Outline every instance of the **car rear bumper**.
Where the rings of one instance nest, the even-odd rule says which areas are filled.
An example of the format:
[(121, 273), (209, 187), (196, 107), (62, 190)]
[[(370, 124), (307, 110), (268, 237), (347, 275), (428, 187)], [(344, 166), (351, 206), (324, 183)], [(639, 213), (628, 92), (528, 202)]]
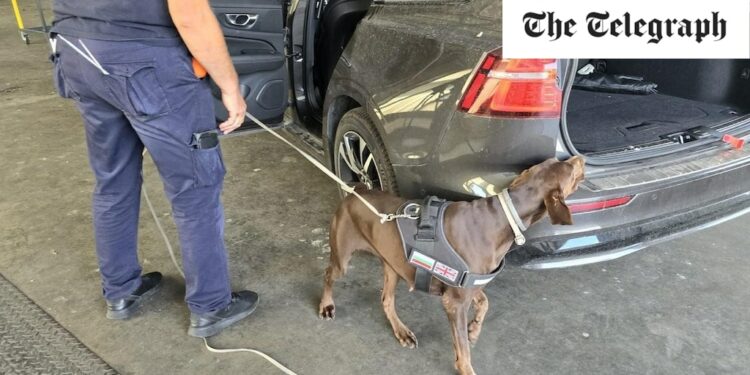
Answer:
[[(574, 226), (552, 226), (546, 220), (534, 226), (527, 234), (529, 244), (519, 253), (524, 255), (522, 262), (528, 268), (556, 268), (591, 263), (617, 258), (656, 243), (661, 242), (718, 224), (748, 212), (750, 205), (750, 150), (728, 150), (720, 148), (710, 152), (692, 155), (692, 160), (685, 160), (667, 165), (645, 166), (636, 171), (617, 174), (609, 179), (625, 182), (621, 188), (602, 189), (604, 179), (593, 177), (590, 182), (596, 182), (600, 189), (582, 189), (568, 200), (568, 204), (594, 201), (624, 196), (633, 196), (628, 204), (619, 207), (573, 215)], [(637, 176), (661, 177), (647, 182)], [(712, 161), (711, 167), (702, 163)]]
[(641, 222), (566, 236), (559, 236), (549, 240), (533, 241), (513, 255), (516, 261), (522, 263), (522, 267), (529, 269), (544, 269), (561, 268), (588, 264), (615, 259), (629, 254), (655, 244), (693, 233), (699, 230), (715, 226), (750, 212), (750, 191), (693, 209), (656, 218)]

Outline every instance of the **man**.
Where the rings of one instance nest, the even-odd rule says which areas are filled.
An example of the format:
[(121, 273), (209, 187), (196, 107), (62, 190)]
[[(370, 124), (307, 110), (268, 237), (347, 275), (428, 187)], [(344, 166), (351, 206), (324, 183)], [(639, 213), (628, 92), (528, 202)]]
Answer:
[(96, 247), (107, 306), (107, 318), (126, 320), (159, 285), (162, 277), (158, 271), (141, 275), (136, 246), (142, 176), (142, 152), (145, 145), (158, 168), (178, 228), (186, 280), (186, 301), (191, 312), (189, 335), (199, 337), (211, 336), (252, 313), (258, 302), (258, 295), (252, 291), (231, 292), (223, 234), (224, 216), (220, 198), (225, 170), (216, 135), (216, 125), (210, 89), (207, 82), (196, 77), (191, 61), (191, 55), (202, 64), (222, 93), (222, 99), (230, 117), (217, 128), (225, 135), (242, 125), (246, 106), (221, 30), (207, 0), (54, 0), (55, 21), (52, 30), (56, 51), (54, 55), (56, 84), (61, 95), (75, 100), (84, 120), (90, 165), (97, 179), (93, 197), (93, 216)]

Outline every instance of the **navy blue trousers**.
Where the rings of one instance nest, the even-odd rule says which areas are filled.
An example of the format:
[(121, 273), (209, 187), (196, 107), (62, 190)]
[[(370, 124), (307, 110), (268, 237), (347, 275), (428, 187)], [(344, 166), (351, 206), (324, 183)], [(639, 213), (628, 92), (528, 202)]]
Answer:
[[(190, 146), (192, 134), (216, 128), (211, 92), (208, 83), (195, 77), (187, 50), (180, 43), (173, 46), (155, 46), (133, 41), (117, 42), (83, 39), (84, 44), (109, 74), (105, 74), (58, 38), (54, 74), (55, 82), (60, 95), (75, 100), (84, 122), (90, 165), (96, 178), (92, 209), (96, 246), (103, 286), (104, 297), (111, 300), (127, 296), (140, 286), (141, 269), (137, 255), (137, 235), (142, 177), (142, 152), (145, 146), (157, 166), (178, 229), (186, 281), (186, 301), (191, 312), (202, 313), (222, 308), (229, 303), (231, 295), (226, 252), (223, 240), (224, 225), (223, 208), (220, 199), (225, 171), (220, 148), (196, 149)], [(65, 37), (77, 46), (78, 38)]]

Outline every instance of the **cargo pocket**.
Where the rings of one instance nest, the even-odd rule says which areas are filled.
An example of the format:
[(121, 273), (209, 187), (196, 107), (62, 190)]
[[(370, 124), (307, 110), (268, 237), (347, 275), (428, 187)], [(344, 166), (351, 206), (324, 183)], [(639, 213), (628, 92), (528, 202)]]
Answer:
[(194, 183), (195, 187), (207, 187), (214, 186), (222, 182), (226, 172), (221, 153), (220, 146), (217, 146), (210, 149), (193, 149), (192, 154), (194, 170)]
[(53, 63), (53, 80), (54, 86), (59, 96), (64, 98), (77, 99), (77, 95), (70, 89), (66, 83), (63, 71), (61, 67), (60, 55), (52, 55), (51, 59)]
[(153, 117), (163, 115), (170, 112), (170, 106), (165, 92), (158, 78), (155, 67), (153, 62), (138, 63), (104, 64), (104, 68), (111, 74), (104, 77), (115, 100), (121, 105), (120, 109), (139, 117)]

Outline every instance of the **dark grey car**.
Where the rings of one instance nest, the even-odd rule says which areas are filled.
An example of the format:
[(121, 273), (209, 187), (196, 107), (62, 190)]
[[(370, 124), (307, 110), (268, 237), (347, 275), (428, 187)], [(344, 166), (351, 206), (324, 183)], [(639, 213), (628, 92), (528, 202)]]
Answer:
[(608, 71), (645, 78), (660, 85), (658, 93), (650, 95), (611, 94), (573, 89), (573, 77), (586, 60), (503, 60), (501, 56), (501, 2), (497, 0), (444, 1), (438, 0), (332, 0), (324, 1), (294, 0), (289, 4), (272, 0), (212, 0), (212, 4), (223, 28), (247, 98), (249, 110), (262, 120), (279, 126), (346, 180), (397, 192), (408, 198), (435, 194), (455, 200), (495, 194), (525, 168), (553, 156), (563, 159), (580, 154), (587, 156), (587, 180), (568, 202), (574, 213), (574, 226), (552, 226), (546, 221), (530, 229), (527, 245), (514, 253), (529, 268), (561, 267), (613, 259), (652, 244), (733, 218), (750, 210), (750, 151), (733, 149), (721, 140), (721, 133), (746, 138), (750, 132), (750, 62), (746, 60), (607, 60)]

